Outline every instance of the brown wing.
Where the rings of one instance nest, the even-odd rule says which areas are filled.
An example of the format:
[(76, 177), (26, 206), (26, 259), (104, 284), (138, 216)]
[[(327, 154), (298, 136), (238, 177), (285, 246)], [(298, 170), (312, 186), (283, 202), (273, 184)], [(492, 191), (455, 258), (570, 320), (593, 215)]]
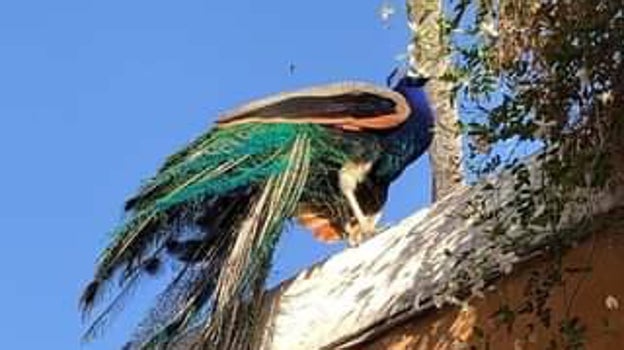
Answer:
[(280, 94), (252, 102), (219, 117), (217, 122), (221, 127), (243, 123), (310, 123), (337, 127), (347, 130), (378, 129), (388, 129), (398, 126), (406, 120), (410, 112), (409, 107), (404, 97), (394, 91), (365, 83), (350, 82), (320, 86), (293, 92)]

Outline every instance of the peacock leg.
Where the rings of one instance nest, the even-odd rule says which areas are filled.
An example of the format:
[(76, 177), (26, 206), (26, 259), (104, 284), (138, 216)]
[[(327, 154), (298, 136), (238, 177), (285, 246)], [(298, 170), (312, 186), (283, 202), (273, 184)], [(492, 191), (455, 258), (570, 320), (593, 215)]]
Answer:
[(364, 239), (375, 232), (375, 226), (379, 216), (366, 217), (355, 195), (355, 191), (359, 183), (363, 181), (371, 168), (372, 163), (353, 163), (349, 162), (343, 166), (340, 172), (339, 179), (339, 183), (341, 191), (345, 197), (357, 221), (359, 227), (354, 227), (347, 225), (346, 231), (348, 235), (348, 240), (350, 245), (355, 246), (359, 245)]

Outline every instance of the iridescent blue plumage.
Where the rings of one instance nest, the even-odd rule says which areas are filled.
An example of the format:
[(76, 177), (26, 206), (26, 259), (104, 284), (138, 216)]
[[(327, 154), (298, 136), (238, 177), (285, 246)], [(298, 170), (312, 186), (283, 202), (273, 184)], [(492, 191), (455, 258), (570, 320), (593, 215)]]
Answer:
[[(174, 261), (178, 273), (163, 293), (152, 314), (141, 326), (128, 349), (165, 348), (190, 329), (197, 329), (197, 348), (239, 349), (254, 348), (255, 323), (265, 278), (270, 268), (275, 245), (287, 220), (295, 219), (323, 241), (347, 239), (356, 245), (373, 232), (378, 215), (387, 199), (388, 188), (404, 169), (427, 149), (432, 137), (433, 116), (423, 89), (423, 80), (403, 77), (392, 90), (359, 83), (330, 85), (276, 96), (253, 102), (221, 117), (215, 127), (169, 158), (154, 177), (149, 180), (126, 203), (127, 218), (112, 234), (111, 242), (99, 259), (94, 279), (86, 288), (81, 300), (84, 310), (90, 311), (105, 287), (115, 277), (120, 277), (121, 295), (142, 275), (157, 273), (164, 260)], [(87, 331), (89, 335), (100, 326), (120, 299), (116, 297)]]
[(405, 77), (398, 82), (394, 89), (406, 98), (411, 110), (410, 116), (402, 125), (386, 134), (380, 136), (385, 152), (378, 161), (377, 170), (370, 175), (377, 177), (381, 181), (393, 182), (406, 167), (418, 158), (428, 149), (433, 137), (434, 116), (424, 89), (424, 80)]

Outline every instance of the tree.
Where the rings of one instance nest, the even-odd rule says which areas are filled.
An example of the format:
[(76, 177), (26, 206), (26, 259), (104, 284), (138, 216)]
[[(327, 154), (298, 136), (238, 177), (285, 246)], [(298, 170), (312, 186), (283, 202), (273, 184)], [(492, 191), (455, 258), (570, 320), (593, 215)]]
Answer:
[[(528, 0), (455, 0), (450, 2), (449, 16), (439, 24), (447, 38), (449, 53), (453, 63), (442, 77), (453, 83), (454, 96), (459, 103), (467, 151), (467, 168), (472, 178), (487, 182), (506, 170), (514, 177), (513, 197), (509, 204), (513, 218), (499, 218), (502, 209), (476, 200), (475, 207), (488, 209), (475, 211), (479, 219), (501, 219), (491, 234), (492, 240), (505, 241), (508, 250), (519, 252), (538, 237), (548, 237), (548, 246), (542, 250), (556, 259), (555, 263), (542, 267), (551, 280), (538, 282), (552, 285), (561, 284), (566, 277), (559, 261), (566, 250), (588, 234), (587, 227), (594, 222), (595, 193), (609, 191), (621, 191), (624, 178), (624, 70), (623, 64), (624, 16), (621, 0), (579, 0), (575, 1)], [(563, 314), (559, 344), (567, 348), (578, 348), (578, 335), (568, 333), (584, 327), (569, 327), (584, 322)], [(528, 161), (539, 167), (541, 177), (533, 178), (527, 170)], [(574, 227), (565, 227), (562, 223), (572, 216), (580, 223)], [(512, 227), (521, 229), (522, 234), (508, 237)], [(491, 186), (485, 186), (486, 191), (498, 191), (493, 181)], [(565, 211), (571, 202), (576, 204), (574, 212)], [(536, 150), (540, 155), (530, 158), (523, 157)]]
[(440, 73), (445, 71), (449, 68), (448, 48), (443, 39), (439, 23), (443, 17), (442, 4), (439, 0), (407, 0), (408, 20), (413, 36), (410, 48), (410, 63), (418, 69), (424, 76), (433, 78), (429, 83), (428, 91), (436, 112), (435, 136), (430, 148), (430, 161), (432, 172), (432, 200), (434, 201), (445, 196), (453, 191), (462, 181), (461, 158), (461, 140), (456, 108), (451, 97), (453, 84), (440, 78)]

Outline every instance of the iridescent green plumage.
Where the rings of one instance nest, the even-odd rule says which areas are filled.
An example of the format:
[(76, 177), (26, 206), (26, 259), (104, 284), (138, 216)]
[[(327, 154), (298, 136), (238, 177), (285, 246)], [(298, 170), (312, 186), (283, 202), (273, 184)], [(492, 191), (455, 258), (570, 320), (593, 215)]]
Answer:
[[(347, 157), (337, 146), (337, 139), (317, 125), (303, 124), (243, 124), (224, 128), (217, 128), (169, 159), (156, 176), (148, 181), (134, 198), (128, 200), (129, 215), (124, 224), (113, 232), (111, 243), (101, 256), (93, 287), (83, 298), (84, 305), (89, 308), (97, 294), (93, 290), (97, 289), (116, 272), (120, 271), (122, 284), (129, 282), (135, 274), (144, 272), (147, 262), (152, 262), (167, 252), (167, 244), (183, 240), (188, 231), (202, 231), (198, 237), (217, 235), (217, 244), (197, 250), (195, 260), (204, 260), (218, 266), (220, 260), (226, 259), (227, 251), (237, 249), (237, 240), (230, 237), (243, 237), (239, 231), (251, 230), (245, 227), (245, 219), (254, 215), (254, 211), (262, 212), (262, 229), (252, 229), (251, 237), (238, 238), (249, 243), (254, 242), (243, 261), (238, 261), (236, 271), (224, 272), (220, 280), (228, 280), (226, 274), (248, 276), (215, 287), (225, 310), (238, 293), (250, 299), (255, 289), (261, 288), (272, 257), (273, 248), (281, 232), (284, 219), (292, 216), (309, 180), (314, 177), (308, 175), (311, 162), (317, 164), (312, 172), (318, 177), (337, 171)], [(212, 225), (222, 213), (226, 221), (217, 227), (202, 226), (198, 221), (202, 214), (213, 215)], [(223, 210), (220, 205), (224, 198), (240, 196), (248, 199), (235, 201), (235, 212)], [(189, 319), (205, 305), (194, 305), (180, 309), (184, 319)], [(197, 285), (198, 294), (211, 292)], [(193, 273), (194, 267), (186, 269), (183, 273)], [(322, 193), (309, 194), (313, 197), (322, 197)], [(209, 328), (207, 334), (218, 332)], [(177, 291), (178, 287), (172, 286), (171, 291)], [(262, 205), (250, 205), (259, 201)], [(231, 260), (225, 264), (235, 265)]]

